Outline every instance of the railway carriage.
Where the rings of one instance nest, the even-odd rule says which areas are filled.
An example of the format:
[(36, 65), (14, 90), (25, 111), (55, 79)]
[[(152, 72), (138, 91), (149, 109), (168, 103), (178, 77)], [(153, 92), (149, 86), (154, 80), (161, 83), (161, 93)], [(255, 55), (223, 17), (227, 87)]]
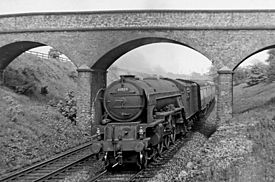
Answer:
[(151, 78), (139, 79), (132, 75), (124, 75), (118, 80), (110, 84), (105, 91), (102, 105), (104, 106), (102, 120), (92, 127), (95, 128), (97, 139), (92, 146), (92, 152), (97, 153), (101, 151), (105, 152), (104, 158), (106, 166), (110, 166), (127, 163), (136, 163), (141, 167), (146, 167), (148, 160), (153, 159), (160, 155), (163, 149), (168, 147), (175, 142), (177, 135), (183, 135), (191, 129), (193, 121), (197, 119), (202, 110), (206, 108), (209, 103), (214, 99), (213, 84), (201, 85), (195, 82), (187, 80), (162, 78)]

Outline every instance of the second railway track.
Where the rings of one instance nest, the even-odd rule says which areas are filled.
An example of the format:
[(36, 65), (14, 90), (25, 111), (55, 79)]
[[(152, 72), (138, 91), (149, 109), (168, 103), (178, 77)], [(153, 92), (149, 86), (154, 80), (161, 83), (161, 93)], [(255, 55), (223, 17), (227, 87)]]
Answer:
[(19, 182), (27, 182), (56, 181), (63, 178), (61, 174), (78, 168), (80, 164), (90, 159), (94, 156), (91, 152), (90, 147), (92, 143), (93, 142), (89, 142), (85, 144), (77, 147), (59, 155), (48, 160), (44, 161), (32, 166), (17, 172), (15, 172), (3, 178), (0, 178), (0, 181), (6, 182), (10, 182), (14, 181)]

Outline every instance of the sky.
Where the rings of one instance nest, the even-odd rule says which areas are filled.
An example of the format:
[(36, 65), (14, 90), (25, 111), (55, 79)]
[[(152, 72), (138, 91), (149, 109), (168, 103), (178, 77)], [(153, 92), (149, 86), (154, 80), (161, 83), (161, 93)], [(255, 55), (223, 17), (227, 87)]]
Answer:
[(204, 73), (208, 72), (210, 67), (212, 63), (204, 56), (198, 52), (190, 48), (181, 45), (170, 43), (156, 43), (152, 44), (149, 44), (135, 49), (129, 52), (124, 55), (117, 61), (112, 65), (123, 68), (127, 68), (127, 65), (131, 65), (131, 68), (135, 68), (135, 71), (146, 71), (146, 73), (163, 74), (165, 71), (168, 72), (180, 74), (180, 73), (189, 74), (193, 72)]
[(114, 10), (137, 9), (275, 9), (275, 4), (274, 0), (210, 0), (0, 0), (0, 10), (1, 14), (19, 13), (32, 12), (38, 12), (61, 11), (83, 11), (106, 10)]
[[(0, 0), (0, 14), (28, 13), (31, 12), (44, 12), (79, 11), (89, 11), (112, 10), (130, 10), (153, 9), (189, 10), (210, 9), (275, 9), (275, 0), (216, 0)], [(142, 60), (135, 68), (142, 68), (147, 71), (162, 70), (169, 72), (189, 74), (193, 72), (206, 73), (211, 65), (211, 62), (205, 57), (192, 49), (174, 44), (163, 44), (159, 43), (140, 47), (122, 56), (115, 64), (125, 67), (129, 64), (128, 60), (133, 60), (137, 59)], [(265, 52), (261, 52), (243, 63), (241, 66), (249, 65), (257, 59), (264, 61), (268, 56)], [(36, 49), (42, 51), (46, 49)], [(131, 61), (136, 65), (135, 61)]]

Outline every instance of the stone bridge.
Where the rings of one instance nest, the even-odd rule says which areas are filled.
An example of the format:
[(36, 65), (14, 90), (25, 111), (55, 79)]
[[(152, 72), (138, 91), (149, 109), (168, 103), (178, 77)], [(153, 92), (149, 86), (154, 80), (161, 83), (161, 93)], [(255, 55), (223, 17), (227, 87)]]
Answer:
[(163, 42), (178, 44), (189, 47), (199, 52), (208, 58), (219, 71), (218, 86), (217, 118), (220, 122), (228, 120), (232, 117), (232, 89), (232, 74), (237, 66), (248, 57), (256, 53), (275, 46), (275, 11), (266, 10), (232, 11), (189, 11), (167, 10), (147, 10), (145, 11), (115, 11), (93, 12), (39, 13), (4, 15), (0, 15), (0, 71), (3, 71), (7, 65), (23, 52), (33, 48), (46, 45), (54, 47), (69, 57), (78, 68), (79, 74), (79, 83), (85, 85), (90, 89), (87, 93), (79, 92), (78, 99), (78, 105), (79, 109), (78, 118), (87, 124), (92, 112), (95, 120), (99, 120), (100, 111), (98, 102), (94, 102), (96, 95), (100, 89), (106, 87), (106, 71), (110, 65), (116, 61), (119, 57), (131, 50), (147, 44)]

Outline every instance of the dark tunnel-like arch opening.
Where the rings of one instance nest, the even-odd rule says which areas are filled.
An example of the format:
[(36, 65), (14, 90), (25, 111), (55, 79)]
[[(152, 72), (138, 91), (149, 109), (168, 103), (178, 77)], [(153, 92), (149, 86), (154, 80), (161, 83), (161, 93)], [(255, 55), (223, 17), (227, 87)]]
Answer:
[(0, 70), (2, 70), (6, 68), (14, 59), (26, 51), (33, 48), (41, 46), (45, 46), (47, 45), (38, 42), (24, 41), (18, 41), (20, 42), (15, 42), (5, 45), (0, 48), (0, 56), (1, 54), (0, 61)]
[(134, 49), (148, 44), (159, 43), (172, 43), (184, 46), (194, 50), (200, 53), (204, 56), (206, 56), (191, 46), (188, 45), (178, 41), (166, 38), (158, 37), (144, 37), (146, 38), (141, 38), (132, 40), (122, 44), (112, 49), (100, 58), (91, 68), (97, 70), (106, 70), (119, 58), (126, 53)]

